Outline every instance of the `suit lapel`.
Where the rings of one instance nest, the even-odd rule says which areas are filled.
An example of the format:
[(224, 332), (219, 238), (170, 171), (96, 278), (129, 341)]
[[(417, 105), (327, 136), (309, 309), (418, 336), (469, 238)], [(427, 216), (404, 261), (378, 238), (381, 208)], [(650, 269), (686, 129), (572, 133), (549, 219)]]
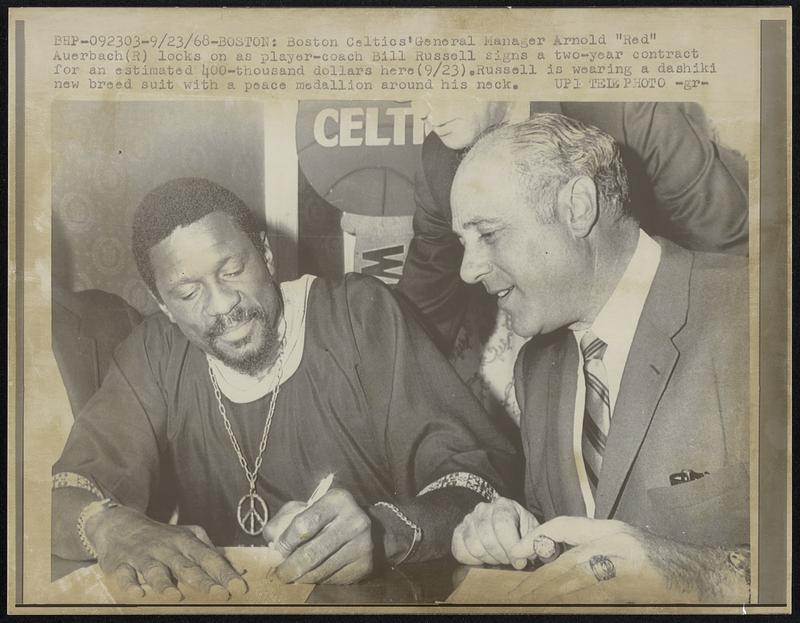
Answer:
[(578, 353), (577, 345), (571, 332), (565, 331), (564, 336), (557, 345), (549, 372), (547, 409), (548, 424), (546, 444), (556, 447), (556, 452), (548, 452), (549, 459), (547, 467), (548, 486), (556, 515), (585, 515), (586, 511), (580, 487), (573, 451), (573, 443), (575, 396), (577, 384)]
[(678, 359), (679, 353), (672, 339), (685, 323), (688, 309), (688, 291), (693, 255), (689, 252), (664, 240), (658, 240), (662, 247), (661, 260), (639, 321), (624, 370), (612, 420), (596, 495), (596, 518), (609, 518), (613, 516), (623, 488), (652, 421), (658, 405)]
[(645, 436), (678, 357), (678, 353), (670, 339), (647, 319), (642, 317), (639, 323), (634, 341), (625, 367), (613, 416), (596, 495), (596, 518), (607, 518), (612, 515), (616, 501)]

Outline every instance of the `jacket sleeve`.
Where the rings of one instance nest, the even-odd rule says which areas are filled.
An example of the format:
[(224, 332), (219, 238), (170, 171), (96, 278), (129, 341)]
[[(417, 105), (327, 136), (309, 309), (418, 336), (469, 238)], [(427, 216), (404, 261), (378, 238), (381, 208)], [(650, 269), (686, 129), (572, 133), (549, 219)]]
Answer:
[(430, 135), (423, 146), (423, 153), (415, 178), (415, 194), (416, 210), (413, 221), (414, 235), (409, 248), (402, 276), (397, 287), (398, 291), (419, 310), (428, 329), (438, 348), (448, 356), (451, 352), (465, 316), (470, 287), (460, 279), (459, 273), (463, 250), (451, 227), (450, 188), (460, 157), (459, 153), (445, 148), (435, 136)]
[(624, 105), (623, 128), (625, 144), (641, 157), (656, 200), (656, 209), (660, 211), (657, 220), (662, 230), (653, 233), (661, 234), (690, 249), (746, 255), (748, 251), (748, 213), (747, 164), (743, 157), (713, 140), (708, 121), (701, 107), (693, 103), (629, 103)]
[(631, 198), (643, 226), (650, 234), (663, 236), (688, 249), (746, 255), (748, 251), (748, 166), (744, 158), (736, 152), (721, 145), (714, 139), (710, 124), (700, 105), (693, 103), (612, 102), (606, 103), (564, 102), (561, 106), (563, 114), (606, 131), (618, 142), (628, 174)]
[[(523, 346), (518, 355), (514, 368), (514, 385), (518, 404), (521, 412), (520, 421), (520, 431), (522, 438), (522, 444), (526, 455), (529, 451), (527, 442), (531, 433), (531, 415), (527, 410), (525, 390), (526, 385), (525, 381), (526, 359), (532, 347), (528, 343)], [(524, 460), (525, 464), (523, 468), (525, 473), (524, 480), (524, 502), (527, 509), (540, 521), (544, 521), (544, 514), (541, 503), (537, 500), (536, 485), (529, 472), (529, 461), (525, 455)]]

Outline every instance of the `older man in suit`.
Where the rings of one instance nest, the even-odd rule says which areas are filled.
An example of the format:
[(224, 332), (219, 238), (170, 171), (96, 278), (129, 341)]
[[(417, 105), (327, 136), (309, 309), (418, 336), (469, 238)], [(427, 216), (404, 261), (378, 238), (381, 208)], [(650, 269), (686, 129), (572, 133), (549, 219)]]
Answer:
[(480, 283), (510, 315), (515, 333), (533, 338), (521, 351), (514, 373), (526, 461), (524, 506), (506, 498), (479, 505), (454, 532), (453, 554), (465, 564), (525, 564), (552, 560), (520, 584), (510, 599), (524, 601), (688, 601), (740, 603), (749, 599), (749, 504), (747, 263), (743, 258), (689, 251), (665, 240), (646, 235), (629, 203), (627, 176), (617, 143), (603, 131), (557, 114), (541, 114), (524, 123), (502, 126), (479, 140), (458, 168), (452, 190), (453, 228), (464, 246), (461, 276), (467, 283)]
[(415, 178), (416, 211), (413, 237), (398, 288), (423, 314), (441, 351), (450, 354), (471, 301), (470, 288), (457, 277), (463, 251), (451, 229), (450, 193), (455, 172), (465, 152), (485, 129), (500, 122), (520, 122), (535, 114), (558, 113), (604, 130), (620, 145), (622, 159), (629, 176), (629, 192), (643, 229), (652, 235), (662, 235), (688, 249), (742, 255), (748, 253), (748, 214), (747, 163), (741, 155), (715, 141), (703, 108), (695, 103), (667, 102), (511, 102), (470, 100), (418, 102), (429, 133), (423, 145), (420, 167)]

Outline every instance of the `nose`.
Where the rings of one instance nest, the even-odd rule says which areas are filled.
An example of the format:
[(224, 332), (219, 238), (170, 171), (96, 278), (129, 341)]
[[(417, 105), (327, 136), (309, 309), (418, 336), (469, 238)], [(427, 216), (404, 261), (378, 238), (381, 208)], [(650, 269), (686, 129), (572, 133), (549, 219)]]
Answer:
[(224, 284), (210, 284), (207, 289), (206, 311), (209, 315), (216, 316), (222, 316), (228, 314), (239, 304), (241, 297), (238, 291), (229, 287)]
[(474, 250), (472, 245), (467, 243), (464, 248), (464, 252), (461, 264), (460, 273), (461, 279), (468, 284), (480, 283), (492, 269), (492, 265), (485, 254)]

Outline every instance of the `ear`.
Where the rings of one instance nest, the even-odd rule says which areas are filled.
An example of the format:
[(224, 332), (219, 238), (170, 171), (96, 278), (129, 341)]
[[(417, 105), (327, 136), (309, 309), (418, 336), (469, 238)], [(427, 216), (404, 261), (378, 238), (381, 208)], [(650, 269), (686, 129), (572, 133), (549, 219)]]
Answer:
[(274, 258), (266, 233), (267, 232), (259, 232), (259, 239), (261, 243), (263, 251), (263, 256), (268, 270), (271, 276), (275, 276), (276, 272)]
[(558, 194), (558, 207), (562, 221), (568, 225), (576, 237), (583, 238), (589, 235), (596, 224), (599, 214), (597, 199), (597, 191), (594, 181), (586, 176), (576, 176), (568, 181), (560, 190)]
[(173, 324), (177, 324), (176, 321), (171, 313), (164, 303), (157, 298), (151, 292), (151, 295), (156, 302), (159, 308), (168, 318)]

